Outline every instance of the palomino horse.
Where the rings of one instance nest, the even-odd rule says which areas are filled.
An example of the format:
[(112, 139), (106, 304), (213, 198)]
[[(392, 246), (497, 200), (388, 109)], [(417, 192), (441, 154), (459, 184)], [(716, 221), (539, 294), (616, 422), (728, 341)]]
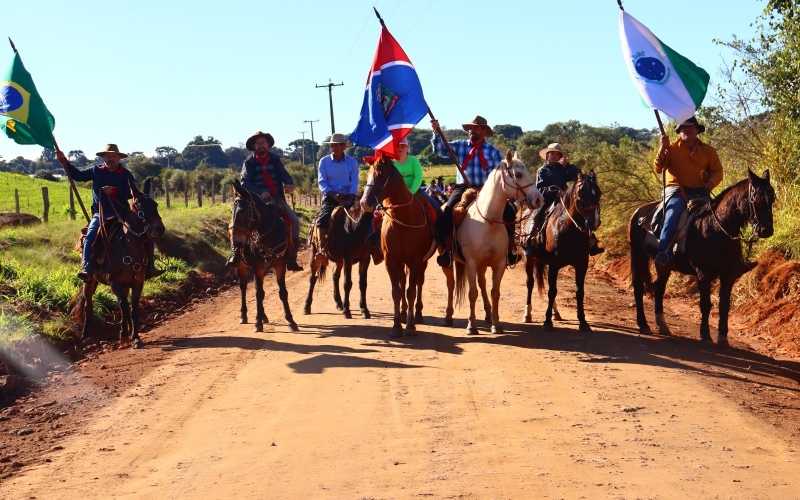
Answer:
[[(587, 174), (579, 174), (577, 179), (565, 191), (561, 192), (556, 206), (552, 208), (545, 230), (545, 246), (537, 245), (534, 237), (527, 240), (529, 253), (526, 262), (527, 284), (527, 300), (524, 321), (530, 323), (531, 297), (534, 281), (534, 274), (539, 295), (543, 295), (544, 285), (544, 272), (548, 269), (548, 302), (543, 329), (548, 331), (553, 329), (553, 315), (557, 293), (557, 281), (558, 271), (563, 267), (570, 265), (575, 269), (577, 313), (580, 331), (592, 331), (584, 315), (584, 286), (589, 260), (590, 236), (601, 225), (600, 212), (600, 201), (601, 193), (593, 169)], [(533, 228), (533, 217), (526, 225), (525, 234), (529, 236)]]
[[(426, 208), (418, 197), (412, 196), (405, 184), (402, 176), (394, 166), (391, 159), (383, 155), (371, 167), (367, 177), (367, 183), (361, 202), (365, 210), (370, 211), (379, 203), (385, 211), (381, 229), (381, 247), (384, 255), (386, 268), (391, 280), (394, 305), (394, 321), (390, 336), (394, 338), (403, 336), (401, 322), (406, 322), (406, 335), (416, 335), (415, 323), (422, 323), (422, 290), (427, 262), (435, 249), (434, 231), (426, 213)], [(401, 321), (401, 297), (406, 292), (407, 308), (405, 321)], [(404, 289), (408, 280), (408, 289)]]
[[(77, 308), (84, 315), (83, 340), (89, 337), (88, 328), (93, 312), (93, 296), (99, 283), (109, 286), (118, 300), (122, 315), (120, 338), (122, 340), (132, 335), (135, 349), (142, 345), (139, 333), (139, 302), (145, 280), (145, 274), (147, 270), (150, 240), (163, 236), (165, 229), (157, 208), (157, 203), (146, 194), (150, 192), (151, 178), (144, 182), (144, 193), (131, 184), (130, 188), (133, 198), (129, 210), (122, 210), (118, 219), (106, 220), (99, 232), (95, 247), (102, 246), (98, 254), (105, 254), (102, 263), (98, 263), (97, 270), (92, 277), (83, 287), (83, 297)], [(121, 225), (121, 229), (115, 229), (116, 225)], [(127, 300), (130, 292), (130, 302)]]
[[(711, 284), (717, 277), (720, 281), (719, 307), (718, 346), (727, 347), (728, 319), (731, 292), (735, 281), (741, 274), (741, 238), (736, 236), (750, 222), (754, 235), (765, 239), (773, 234), (773, 214), (772, 209), (775, 198), (768, 170), (760, 177), (748, 170), (748, 177), (725, 189), (711, 202), (699, 209), (687, 232), (685, 254), (676, 253), (673, 260), (677, 270), (683, 274), (693, 274), (697, 276), (702, 316), (700, 330), (702, 342), (711, 342), (709, 319), (711, 307)], [(645, 291), (654, 294), (656, 320), (659, 334), (669, 335), (670, 331), (664, 319), (663, 298), (667, 282), (673, 268), (657, 266), (657, 280), (652, 282), (649, 261), (651, 257), (645, 244), (647, 230), (642, 227), (643, 222), (651, 219), (659, 201), (646, 204), (635, 211), (630, 221), (628, 234), (631, 251), (631, 270), (639, 330), (643, 334), (651, 334), (644, 311), (643, 296)]]
[(288, 302), (288, 293), (285, 282), (287, 251), (290, 239), (286, 223), (281, 213), (272, 205), (245, 189), (237, 179), (233, 183), (235, 194), (232, 211), (232, 220), (229, 228), (233, 246), (244, 254), (236, 269), (241, 293), (241, 324), (247, 324), (246, 290), (247, 286), (247, 265), (253, 266), (256, 289), (256, 311), (255, 332), (263, 332), (263, 323), (269, 322), (263, 307), (265, 294), (263, 283), (267, 270), (272, 269), (275, 273), (279, 289), (279, 296), (284, 308), (285, 319), (292, 331), (298, 331), (297, 325), (293, 319)]
[[(351, 277), (353, 265), (358, 264), (359, 276), (360, 300), (359, 305), (362, 317), (368, 320), (371, 316), (366, 304), (367, 274), (371, 256), (375, 257), (378, 264), (382, 258), (381, 249), (368, 246), (365, 241), (373, 219), (373, 213), (363, 211), (358, 203), (350, 209), (338, 209), (345, 212), (339, 214), (330, 224), (328, 243), (328, 255), (330, 260), (334, 262), (333, 281), (333, 292), (337, 310), (343, 311), (344, 317), (351, 320), (350, 301), (350, 293), (353, 282)], [(309, 279), (309, 289), (303, 314), (310, 314), (314, 288), (317, 280), (324, 281), (327, 266), (314, 259), (318, 249), (318, 240), (311, 237), (311, 273)], [(344, 285), (344, 302), (340, 293), (339, 280), (343, 269), (345, 274)]]
[[(453, 268), (443, 268), (447, 280), (448, 300), (444, 325), (450, 327), (453, 323), (453, 297), (455, 288), (456, 303), (460, 305), (463, 299), (465, 282), (469, 282), (470, 313), (466, 330), (469, 335), (477, 334), (475, 307), (479, 285), (483, 299), (487, 322), (492, 321), (491, 333), (502, 333), (499, 317), (500, 284), (505, 271), (509, 241), (502, 217), (508, 198), (526, 199), (531, 206), (538, 207), (543, 203), (543, 198), (536, 188), (534, 180), (522, 161), (508, 150), (504, 161), (491, 173), (473, 203), (469, 206), (462, 222), (455, 230), (455, 240), (463, 258), (454, 252), (456, 260), (455, 277)], [(492, 271), (491, 305), (488, 299), (486, 288), (486, 270), (490, 267)]]

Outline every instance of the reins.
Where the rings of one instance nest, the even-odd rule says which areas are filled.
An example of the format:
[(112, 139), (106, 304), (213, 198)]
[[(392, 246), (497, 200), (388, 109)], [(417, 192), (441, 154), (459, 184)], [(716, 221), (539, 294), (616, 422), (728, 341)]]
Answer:
[(735, 237), (728, 233), (726, 229), (723, 226), (716, 213), (715, 207), (711, 206), (711, 202), (707, 201), (711, 211), (714, 220), (722, 232), (730, 239), (736, 241), (743, 241), (749, 245), (750, 245), (758, 239), (755, 226), (761, 224), (758, 218), (754, 203), (755, 195), (755, 188), (750, 180), (748, 182), (748, 199), (750, 210), (751, 235), (747, 238), (744, 238), (740, 236)]
[[(419, 203), (425, 216), (426, 209), (422, 202), (412, 194), (409, 202), (401, 204), (392, 204), (387, 206), (383, 206), (380, 204), (379, 195), (394, 177), (394, 170), (393, 166), (392, 169), (386, 180), (378, 191), (374, 193), (375, 200), (377, 205), (374, 211), (384, 213), (389, 219), (404, 227), (417, 229), (428, 226), (427, 217), (425, 217), (425, 221), (420, 225), (413, 225), (405, 223), (390, 214), (387, 210), (393, 210), (412, 205), (415, 200)], [(365, 187), (376, 187), (376, 184), (366, 184)]]

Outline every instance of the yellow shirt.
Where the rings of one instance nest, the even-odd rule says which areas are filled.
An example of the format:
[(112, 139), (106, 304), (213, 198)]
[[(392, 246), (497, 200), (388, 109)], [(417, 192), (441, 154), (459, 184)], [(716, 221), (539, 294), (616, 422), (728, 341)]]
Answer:
[(715, 149), (698, 139), (693, 151), (689, 151), (680, 138), (670, 144), (667, 152), (659, 154), (654, 161), (654, 169), (656, 173), (661, 174), (663, 170), (667, 168), (666, 180), (668, 186), (679, 186), (678, 178), (683, 186), (689, 188), (699, 188), (704, 186), (706, 182), (711, 182), (715, 188), (723, 180), (723, 171), (721, 163)]

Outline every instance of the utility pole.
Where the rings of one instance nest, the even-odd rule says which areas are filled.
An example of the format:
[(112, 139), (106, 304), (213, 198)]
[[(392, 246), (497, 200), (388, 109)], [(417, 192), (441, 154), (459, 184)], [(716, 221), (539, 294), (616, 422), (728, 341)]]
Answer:
[(329, 83), (324, 85), (316, 85), (316, 88), (327, 88), (329, 92), (330, 113), (331, 125), (331, 135), (335, 134), (334, 116), (332, 98), (332, 91), (333, 87), (338, 86), (344, 86), (343, 82), (339, 84), (333, 84), (329, 78)]
[(310, 124), (311, 132), (311, 138), (312, 142), (311, 147), (311, 164), (315, 166), (316, 166), (316, 158), (314, 148), (315, 143), (313, 127), (313, 123), (320, 121), (318, 119), (316, 120), (304, 120), (304, 123), (308, 123)]
[(304, 167), (305, 165), (305, 141), (304, 137), (305, 131), (299, 131), (301, 132), (297, 132), (302, 134), (302, 163)]

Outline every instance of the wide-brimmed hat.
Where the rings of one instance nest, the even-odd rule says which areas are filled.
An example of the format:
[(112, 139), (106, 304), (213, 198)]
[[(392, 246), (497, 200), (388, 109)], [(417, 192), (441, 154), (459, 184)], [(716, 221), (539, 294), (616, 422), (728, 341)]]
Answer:
[(705, 132), (705, 126), (699, 123), (694, 115), (691, 118), (680, 124), (676, 126), (675, 131), (679, 132), (681, 127), (684, 125), (695, 125), (698, 130), (698, 134)]
[(551, 143), (546, 148), (541, 150), (539, 154), (541, 158), (546, 160), (547, 153), (552, 152), (559, 152), (563, 157), (564, 151), (562, 145), (559, 143)]
[(487, 131), (485, 136), (490, 138), (493, 134), (493, 131), (489, 125), (486, 119), (479, 115), (474, 118), (472, 122), (468, 123), (462, 124), (462, 128), (466, 131), (469, 131), (469, 128), (475, 126), (479, 126), (483, 128)]
[(250, 151), (255, 151), (254, 146), (256, 140), (261, 137), (265, 138), (269, 144), (269, 148), (273, 148), (275, 141), (271, 134), (262, 132), (263, 131), (258, 131), (246, 141), (246, 148)]
[(323, 141), (323, 144), (347, 144), (347, 139), (345, 135), (340, 133), (335, 133), (329, 138), (331, 139), (327, 141)]
[(96, 152), (96, 156), (101, 157), (105, 157), (106, 153), (110, 153), (111, 152), (119, 154), (121, 160), (128, 157), (128, 155), (120, 152), (118, 146), (115, 144), (107, 144), (102, 152)]

